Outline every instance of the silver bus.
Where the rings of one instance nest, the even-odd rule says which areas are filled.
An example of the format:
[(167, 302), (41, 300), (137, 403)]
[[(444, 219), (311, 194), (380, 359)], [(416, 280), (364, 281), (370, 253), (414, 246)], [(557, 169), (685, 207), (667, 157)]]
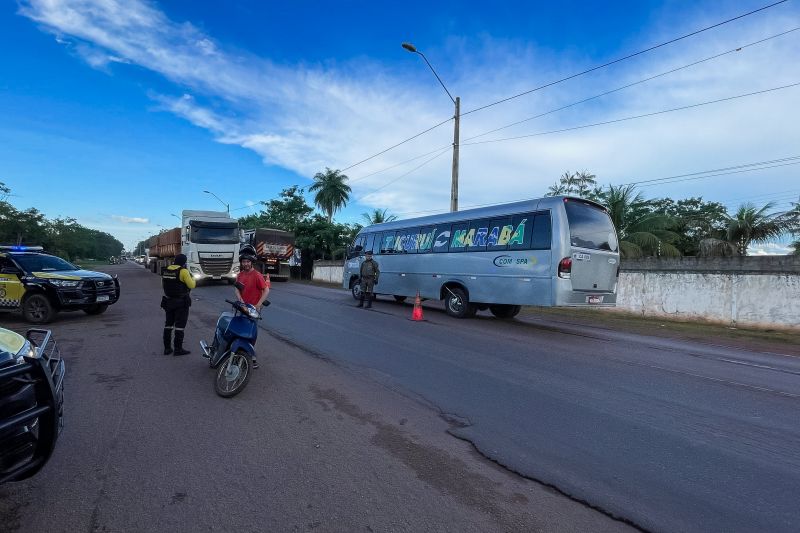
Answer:
[(615, 306), (619, 263), (618, 239), (613, 223), (603, 205), (580, 198), (557, 196), (373, 225), (363, 228), (348, 249), (342, 285), (351, 290), (354, 298), (360, 298), (359, 269), (366, 250), (372, 250), (380, 269), (379, 283), (375, 287), (376, 294), (390, 295), (400, 302), (419, 293), (422, 298), (443, 300), (448, 314), (459, 318), (474, 316), (477, 311), (488, 309), (498, 318), (510, 318), (519, 313), (521, 305), (542, 306)]

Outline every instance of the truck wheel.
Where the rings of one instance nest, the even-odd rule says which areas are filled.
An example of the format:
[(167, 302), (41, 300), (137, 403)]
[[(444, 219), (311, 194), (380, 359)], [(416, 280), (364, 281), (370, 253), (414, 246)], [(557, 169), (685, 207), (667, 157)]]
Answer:
[(103, 304), (96, 304), (84, 309), (84, 312), (89, 315), (98, 315), (104, 313), (107, 309), (109, 305)]
[(451, 316), (458, 318), (468, 318), (472, 317), (476, 314), (477, 310), (475, 305), (469, 302), (467, 295), (463, 289), (457, 287), (448, 290), (445, 299), (446, 312)]
[(51, 321), (56, 312), (52, 304), (47, 296), (43, 294), (37, 293), (29, 296), (24, 300), (22, 309), (23, 315), (26, 321), (36, 324), (45, 324)]
[(397, 303), (403, 303), (407, 298), (406, 296), (398, 295), (393, 295), (394, 298)]
[(496, 317), (502, 319), (509, 319), (514, 317), (521, 311), (521, 306), (517, 305), (509, 305), (500, 304), (489, 306), (490, 312)]

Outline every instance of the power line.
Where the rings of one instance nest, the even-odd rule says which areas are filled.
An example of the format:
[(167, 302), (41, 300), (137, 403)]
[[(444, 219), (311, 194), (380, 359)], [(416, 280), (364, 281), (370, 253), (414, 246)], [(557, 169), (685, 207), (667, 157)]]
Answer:
[(582, 129), (616, 123), (678, 111), (695, 108), (703, 106), (747, 97), (767, 93), (798, 86), (800, 82), (791, 84), (753, 92), (695, 104), (638, 115), (583, 125), (555, 130), (511, 137), (466, 143), (462, 143), (461, 146), (466, 146), (516, 140)]
[[(721, 172), (698, 177), (692, 179), (701, 179), (761, 170), (783, 166), (800, 164), (800, 155), (780, 159), (739, 165), (726, 168), (736, 168), (751, 167), (747, 169), (730, 172)], [(464, 208), (474, 208), (481, 207), (532, 200), (541, 198), (543, 196), (522, 198), (479, 204), (473, 204), (464, 206)], [(713, 173), (723, 169), (718, 169), (687, 174), (681, 174), (663, 178), (657, 178), (657, 180), (667, 180), (677, 178), (674, 182), (682, 181), (685, 176)], [(395, 213), (398, 215), (407, 215), (437, 213), (443, 212), (440, 209), (431, 210)], [(782, 165), (766, 166), (755, 168), (758, 165), (765, 165), (775, 161), (789, 161), (792, 160), (799, 160), (794, 162), (788, 163)], [(640, 180), (642, 181), (621, 185), (633, 185), (651, 181), (653, 180)], [(659, 185), (664, 183), (658, 183), (654, 185)], [(674, 183), (672, 182), (663, 182), (666, 183)]]
[[(740, 51), (744, 49), (793, 32), (799, 30), (800, 26), (739, 47), (730, 50), (650, 77), (576, 102), (513, 123), (464, 139), (466, 141), (481, 137), (525, 122), (572, 107), (577, 105), (654, 79), (732, 53)], [(350, 180), (351, 183), (356, 182), (438, 152), (440, 149), (449, 149), (450, 144), (434, 150), (359, 177), (355, 179)], [(461, 146), (467, 146), (474, 143), (463, 142)], [(496, 140), (485, 141), (488, 142), (496, 142)], [(567, 130), (558, 130), (558, 132)]]
[(658, 178), (633, 182), (622, 184), (619, 186), (638, 185), (646, 183), (658, 182), (666, 180), (671, 180), (704, 174), (731, 171), (746, 168), (756, 167), (764, 165), (771, 165), (777, 163), (782, 163), (788, 161), (794, 161), (800, 159), (800, 155), (795, 156), (790, 156), (783, 158), (753, 163), (742, 164), (729, 167), (722, 168), (699, 172), (690, 173), (662, 178)]
[(767, 41), (790, 33), (799, 30), (800, 27), (796, 27), (789, 30), (765, 38), (758, 41), (737, 47), (722, 53), (717, 54), (670, 70), (623, 86), (589, 97), (567, 105), (502, 126), (471, 137), (465, 138), (464, 142), (472, 140), (505, 129), (578, 105), (649, 81), (715, 59), (731, 54)]
[(380, 187), (372, 191), (358, 199), (358, 202), (372, 195), (397, 181), (402, 178), (405, 177), (419, 169), (436, 159), (448, 151), (449, 151), (449, 147), (434, 156), (425, 161), (413, 169), (397, 177), (386, 183)]
[(606, 67), (651, 51), (687, 38), (734, 21), (748, 16), (786, 2), (788, 0), (781, 0), (774, 3), (712, 25), (650, 47), (645, 49), (577, 73), (523, 92), (479, 107), (462, 113), (463, 116), (503, 103), (508, 101), (577, 77)]
[(349, 166), (342, 169), (343, 172), (381, 155), (412, 140), (441, 126), (454, 119), (454, 117), (451, 117), (425, 130), (410, 137), (387, 148), (377, 153)]
[[(577, 77), (648, 52), (731, 22), (786, 2), (787, 0), (781, 0), (774, 3), (695, 31), (659, 44), (612, 61), (555, 81), (498, 101), (461, 113), (461, 117), (475, 112), (542, 89)], [(408, 142), (445, 124), (455, 117), (451, 117), (445, 120), (393, 145), (355, 163), (346, 167), (341, 171), (346, 171), (366, 162)]]

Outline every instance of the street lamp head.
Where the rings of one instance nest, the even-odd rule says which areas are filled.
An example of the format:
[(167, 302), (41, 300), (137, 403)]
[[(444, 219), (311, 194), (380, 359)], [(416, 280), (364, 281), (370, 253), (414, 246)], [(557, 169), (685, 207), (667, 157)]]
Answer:
[(408, 51), (413, 53), (417, 53), (418, 52), (416, 48), (413, 44), (405, 42), (404, 41), (401, 46)]

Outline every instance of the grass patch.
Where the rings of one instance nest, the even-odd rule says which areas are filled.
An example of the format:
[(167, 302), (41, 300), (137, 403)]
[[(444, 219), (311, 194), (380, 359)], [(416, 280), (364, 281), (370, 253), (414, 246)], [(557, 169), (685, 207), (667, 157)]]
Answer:
[(675, 336), (700, 341), (739, 341), (747, 344), (762, 346), (771, 345), (800, 347), (800, 335), (797, 331), (775, 328), (731, 327), (717, 323), (705, 321), (701, 319), (681, 320), (665, 317), (644, 316), (616, 309), (602, 308), (587, 309), (583, 308), (559, 308), (527, 307), (521, 312), (526, 315), (559, 320), (576, 324), (590, 324), (596, 326), (603, 326), (626, 331), (651, 335)]

